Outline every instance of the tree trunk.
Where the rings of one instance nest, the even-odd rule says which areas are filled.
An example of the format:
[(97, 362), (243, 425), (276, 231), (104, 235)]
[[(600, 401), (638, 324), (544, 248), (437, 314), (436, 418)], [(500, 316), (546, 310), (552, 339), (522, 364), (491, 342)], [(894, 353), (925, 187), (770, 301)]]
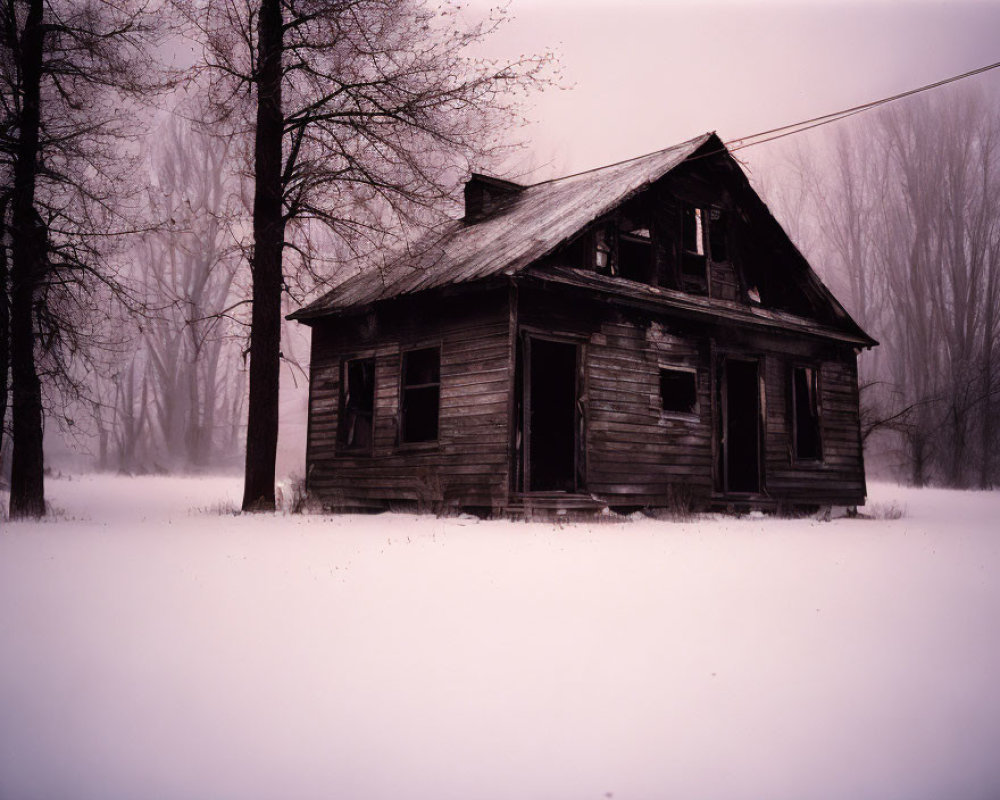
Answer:
[[(0, 454), (3, 453), (6, 414), (8, 397), (9, 345), (9, 314), (8, 277), (9, 273), (6, 237), (7, 205), (5, 200), (0, 203)], [(3, 469), (2, 458), (0, 458), (0, 481), (3, 476)]]
[(982, 445), (978, 484), (980, 489), (991, 489), (993, 484), (993, 470), (992, 466), (993, 456), (994, 422), (993, 417), (993, 379), (992, 346), (989, 345), (984, 357), (984, 371), (982, 381), (984, 399), (982, 415)]
[(255, 188), (253, 212), (254, 249), (251, 266), (253, 288), (250, 342), (249, 399), (244, 496), (242, 506), (244, 511), (274, 510), (275, 504), (274, 482), (278, 429), (282, 267), (284, 228), (281, 179), (283, 123), (281, 88), (281, 69), (283, 36), (280, 0), (261, 0), (258, 28), (257, 112), (255, 147)]
[(995, 435), (993, 411), (995, 407), (994, 395), (995, 367), (994, 341), (998, 296), (998, 282), (1000, 267), (996, 262), (995, 252), (991, 249), (987, 257), (988, 276), (985, 294), (982, 358), (982, 417), (983, 423), (981, 456), (979, 474), (979, 489), (992, 489), (994, 478), (993, 465), (994, 461), (993, 442)]
[(35, 341), (34, 314), (35, 296), (45, 271), (46, 255), (46, 234), (35, 209), (35, 193), (39, 140), (40, 112), (40, 89), (43, 37), (43, 0), (30, 0), (19, 52), (20, 70), (23, 86), (20, 132), (15, 151), (13, 204), (12, 209), (11, 335), (12, 420), (13, 446), (10, 505), (10, 518), (39, 517), (45, 514), (41, 387), (35, 364), (34, 351)]

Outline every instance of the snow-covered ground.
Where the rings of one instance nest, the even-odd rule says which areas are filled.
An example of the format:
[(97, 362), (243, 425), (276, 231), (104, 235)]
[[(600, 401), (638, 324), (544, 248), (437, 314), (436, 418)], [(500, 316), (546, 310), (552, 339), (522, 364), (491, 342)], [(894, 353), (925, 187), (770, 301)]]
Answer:
[(0, 540), (0, 799), (84, 799), (535, 798), (789, 798), (968, 799), (1000, 797), (1000, 494), (870, 487), (871, 507), (906, 510), (901, 519), (821, 521), (702, 517), (684, 523), (648, 520), (558, 526), (408, 516), (234, 516), (239, 480), (87, 477), (48, 482), (49, 497), (61, 513), (51, 522), (5, 525)]

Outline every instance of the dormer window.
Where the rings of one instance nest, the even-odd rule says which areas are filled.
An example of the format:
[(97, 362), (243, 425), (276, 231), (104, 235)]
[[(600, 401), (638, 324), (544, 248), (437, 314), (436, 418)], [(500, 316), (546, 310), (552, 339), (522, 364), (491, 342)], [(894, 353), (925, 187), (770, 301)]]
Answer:
[(704, 293), (708, 292), (709, 272), (709, 263), (729, 262), (728, 229), (725, 212), (722, 208), (689, 204), (682, 206), (681, 256), (680, 275), (681, 287), (689, 291)]
[(728, 233), (728, 228), (725, 211), (720, 208), (710, 208), (709, 213), (709, 224), (708, 229), (711, 260), (715, 262), (729, 262)]
[(705, 213), (703, 208), (688, 205), (684, 209), (683, 244), (685, 253), (689, 253), (696, 256), (704, 257), (706, 254), (704, 233), (705, 229)]
[(618, 273), (622, 277), (631, 280), (644, 283), (653, 283), (655, 274), (655, 265), (653, 255), (652, 239), (650, 229), (642, 226), (620, 231), (618, 249), (619, 265)]
[(594, 249), (593, 253), (595, 270), (604, 274), (618, 274), (614, 267), (612, 256), (613, 254), (611, 240), (607, 228), (601, 227), (594, 230)]
[(682, 238), (681, 283), (684, 289), (704, 293), (708, 287), (708, 262), (706, 240), (707, 216), (706, 209), (692, 205), (684, 205), (682, 213)]

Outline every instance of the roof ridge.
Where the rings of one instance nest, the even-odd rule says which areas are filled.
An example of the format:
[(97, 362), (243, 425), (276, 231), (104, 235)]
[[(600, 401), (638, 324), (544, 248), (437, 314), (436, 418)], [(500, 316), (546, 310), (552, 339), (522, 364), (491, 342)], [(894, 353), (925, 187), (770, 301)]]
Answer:
[[(708, 133), (660, 150), (564, 177), (529, 185), (502, 209), (471, 225), (465, 219), (453, 219), (422, 238), (415, 253), (386, 253), (382, 265), (373, 270), (366, 269), (346, 279), (290, 316), (302, 319), (444, 285), (476, 280), (501, 273), (512, 274), (551, 252), (608, 209), (623, 202), (694, 154), (717, 134)], [(591, 183), (600, 184), (599, 191), (588, 190), (574, 200), (577, 187), (588, 187)], [(586, 176), (564, 187), (556, 184), (581, 176)]]
[(552, 178), (532, 184), (527, 184), (525, 188), (532, 188), (596, 172), (665, 153), (669, 151), (676, 150), (699, 140), (707, 141), (712, 135), (717, 135), (715, 131), (709, 131), (679, 143), (661, 149), (625, 159), (609, 164), (603, 165), (556, 178)]

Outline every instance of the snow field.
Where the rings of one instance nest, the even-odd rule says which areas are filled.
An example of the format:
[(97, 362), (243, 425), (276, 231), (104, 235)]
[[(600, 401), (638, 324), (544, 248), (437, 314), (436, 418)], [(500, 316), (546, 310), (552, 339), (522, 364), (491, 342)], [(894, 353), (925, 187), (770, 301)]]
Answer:
[(412, 516), (234, 516), (241, 482), (230, 478), (83, 478), (48, 483), (57, 519), (39, 523), (5, 523), (0, 539), (0, 798), (606, 798), (988, 798), (1000, 795), (1000, 687), (1000, 535), (1000, 494), (870, 487), (873, 507), (906, 509), (901, 519), (831, 521), (701, 517), (683, 523), (651, 520), (561, 525)]

